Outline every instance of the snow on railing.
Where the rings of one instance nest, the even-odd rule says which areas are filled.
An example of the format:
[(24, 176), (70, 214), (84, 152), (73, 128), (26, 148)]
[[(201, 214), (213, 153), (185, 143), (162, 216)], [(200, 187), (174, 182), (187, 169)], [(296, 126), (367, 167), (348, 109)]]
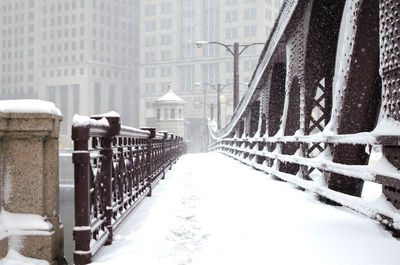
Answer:
[(148, 128), (138, 129), (120, 125), (120, 114), (114, 112), (90, 117), (75, 115), (73, 120), (72, 137), (74, 144), (73, 161), (75, 169), (75, 226), (73, 231), (76, 248), (74, 255), (75, 265), (91, 263), (92, 258), (103, 245), (112, 243), (113, 232), (141, 201), (147, 196), (151, 196), (152, 188), (159, 180), (165, 177), (165, 171), (185, 152), (186, 148), (182, 138), (165, 132), (156, 132), (154, 128)]

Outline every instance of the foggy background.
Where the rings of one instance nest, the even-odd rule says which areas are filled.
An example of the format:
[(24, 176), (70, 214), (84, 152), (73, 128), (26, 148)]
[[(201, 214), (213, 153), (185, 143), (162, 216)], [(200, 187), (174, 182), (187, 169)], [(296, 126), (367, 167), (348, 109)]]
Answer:
[[(233, 57), (220, 45), (206, 45), (199, 50), (194, 43), (199, 40), (216, 41), (229, 45), (235, 43), (248, 44), (255, 42), (265, 42), (277, 16), (282, 0), (149, 0), (145, 1), (133, 0), (42, 0), (1, 0), (1, 64), (0, 99), (13, 99), (34, 98), (52, 101), (62, 111), (64, 119), (61, 126), (61, 149), (71, 149), (70, 130), (73, 113), (89, 115), (107, 112), (113, 110), (121, 114), (122, 124), (135, 127), (155, 126), (154, 101), (166, 93), (170, 85), (177, 95), (185, 100), (184, 118), (185, 122), (184, 136), (189, 144), (189, 152), (203, 151), (206, 119), (211, 117), (212, 102), (215, 118), (217, 94), (211, 85), (233, 83)], [(256, 65), (262, 45), (249, 47), (240, 57), (240, 81), (247, 84)], [(221, 96), (221, 116), (223, 125), (232, 116), (232, 85), (226, 85)], [(242, 93), (247, 85), (241, 85)]]

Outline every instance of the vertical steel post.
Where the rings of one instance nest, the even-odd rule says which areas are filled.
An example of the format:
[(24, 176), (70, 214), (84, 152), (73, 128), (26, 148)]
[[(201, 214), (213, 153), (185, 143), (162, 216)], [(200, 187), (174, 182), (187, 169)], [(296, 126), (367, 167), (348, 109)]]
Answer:
[(221, 104), (220, 100), (221, 92), (221, 85), (219, 82), (217, 85), (217, 129), (220, 129), (221, 127)]
[(206, 140), (208, 136), (207, 128), (206, 115), (206, 87), (207, 86), (203, 85), (203, 118), (204, 136), (204, 152), (206, 152), (207, 146), (207, 140)]
[(238, 42), (234, 42), (233, 52), (234, 62), (234, 78), (233, 76), (234, 83), (233, 88), (234, 86), (233, 95), (233, 112), (234, 112), (238, 105), (239, 101), (239, 44)]

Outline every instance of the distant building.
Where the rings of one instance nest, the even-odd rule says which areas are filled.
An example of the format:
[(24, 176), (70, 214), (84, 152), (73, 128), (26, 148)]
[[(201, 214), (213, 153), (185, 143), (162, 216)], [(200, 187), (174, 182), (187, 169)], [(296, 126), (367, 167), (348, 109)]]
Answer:
[(122, 0), (109, 1), (99, 0), (94, 1), (84, 0), (20, 0), (16, 1), (4, 0), (1, 6), (0, 20), (1, 38), (1, 59), (0, 99), (37, 98), (53, 101), (62, 111), (64, 118), (61, 127), (61, 135), (67, 135), (70, 131), (72, 115), (78, 113), (89, 115), (114, 110), (120, 113), (124, 124), (138, 126), (138, 98), (139, 24), (139, 0), (126, 1)]
[[(206, 113), (203, 112), (203, 104), (217, 103), (217, 93), (209, 86), (205, 85), (195, 86), (195, 83), (207, 83), (215, 85), (219, 82), (228, 84), (233, 82), (233, 57), (220, 45), (206, 45), (200, 49), (195, 46), (196, 40), (217, 41), (229, 45), (237, 41), (241, 44), (248, 44), (256, 42), (265, 42), (272, 28), (282, 2), (282, 0), (184, 0), (177, 1), (167, 0), (142, 0), (140, 6), (140, 30), (141, 34), (140, 45), (141, 56), (140, 63), (140, 126), (154, 126), (156, 114), (154, 110), (153, 102), (167, 91), (169, 85), (173, 86), (176, 92), (186, 101), (185, 110), (185, 119), (187, 124), (186, 139), (190, 141), (189, 151), (201, 151), (204, 147), (204, 133), (198, 134), (204, 131), (205, 120), (210, 117), (210, 108), (206, 107)], [(240, 57), (240, 82), (249, 82), (263, 45), (248, 47)], [(229, 120), (232, 114), (232, 85), (228, 85), (223, 89), (221, 119), (223, 124)], [(247, 85), (241, 85), (241, 95), (246, 89)]]
[(185, 137), (184, 133), (185, 127), (184, 113), (185, 101), (173, 92), (171, 87), (170, 90), (164, 95), (156, 100), (154, 104), (155, 111), (156, 115), (155, 120), (155, 125), (158, 131), (166, 131), (169, 133), (183, 137)]

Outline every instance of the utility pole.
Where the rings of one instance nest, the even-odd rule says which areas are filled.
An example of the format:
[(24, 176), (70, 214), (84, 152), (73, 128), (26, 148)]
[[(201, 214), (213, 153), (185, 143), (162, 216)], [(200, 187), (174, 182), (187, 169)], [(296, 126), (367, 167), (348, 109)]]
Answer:
[(217, 129), (220, 129), (221, 127), (221, 104), (220, 100), (221, 92), (221, 85), (219, 82), (217, 85)]
[(234, 77), (233, 84), (234, 82), (233, 88), (234, 86), (233, 93), (233, 112), (234, 114), (235, 110), (239, 103), (239, 54), (240, 56), (239, 48), (239, 44), (238, 42), (234, 42), (233, 48), (234, 72)]

